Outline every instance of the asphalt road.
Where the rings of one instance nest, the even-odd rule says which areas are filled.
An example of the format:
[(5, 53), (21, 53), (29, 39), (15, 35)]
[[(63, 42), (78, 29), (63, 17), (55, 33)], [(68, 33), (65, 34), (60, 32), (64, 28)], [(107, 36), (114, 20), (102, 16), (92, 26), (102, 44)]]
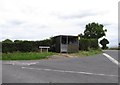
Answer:
[[(2, 82), (5, 83), (117, 83), (118, 81), (118, 66), (112, 62), (102, 54), (97, 55), (93, 56), (78, 58), (71, 58), (55, 59), (45, 60), (27, 61), (3, 61), (2, 64)], [(112, 55), (110, 56), (118, 60), (117, 56), (118, 57), (117, 51), (105, 51), (106, 53)]]
[(118, 54), (120, 51), (119, 49), (119, 51), (117, 50), (104, 50), (106, 51), (102, 51), (108, 54), (118, 61)]

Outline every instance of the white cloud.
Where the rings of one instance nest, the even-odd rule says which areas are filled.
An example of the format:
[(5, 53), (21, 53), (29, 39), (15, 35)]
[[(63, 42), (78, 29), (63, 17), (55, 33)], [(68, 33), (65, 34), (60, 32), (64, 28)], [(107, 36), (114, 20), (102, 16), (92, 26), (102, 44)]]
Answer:
[[(84, 31), (85, 27), (85, 25), (89, 23), (90, 22), (97, 22), (105, 25), (105, 27), (108, 31), (107, 34), (107, 38), (114, 43), (109, 44), (112, 45), (113, 45), (117, 44), (116, 40), (118, 37), (118, 26), (117, 28), (118, 20), (118, 0), (114, 1), (116, 0), (0, 0), (0, 29), (2, 29), (2, 36), (0, 39), (1, 40), (3, 40), (7, 38), (14, 39), (12, 40), (18, 39), (39, 40), (44, 39), (53, 36), (57, 35), (62, 34), (76, 35)], [(112, 38), (110, 37), (114, 37), (114, 39)]]

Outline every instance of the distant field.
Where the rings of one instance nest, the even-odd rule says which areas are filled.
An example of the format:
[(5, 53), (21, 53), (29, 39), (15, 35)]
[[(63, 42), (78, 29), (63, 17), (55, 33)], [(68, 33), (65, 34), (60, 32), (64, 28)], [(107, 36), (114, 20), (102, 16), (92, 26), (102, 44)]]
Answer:
[(113, 48), (109, 48), (109, 50), (120, 50), (120, 47), (111, 47)]
[(46, 53), (42, 53), (32, 52), (23, 53), (19, 52), (14, 52), (16, 53), (6, 53), (8, 54), (4, 53), (2, 55), (2, 60), (35, 60), (48, 58), (50, 56), (56, 54), (51, 52)]

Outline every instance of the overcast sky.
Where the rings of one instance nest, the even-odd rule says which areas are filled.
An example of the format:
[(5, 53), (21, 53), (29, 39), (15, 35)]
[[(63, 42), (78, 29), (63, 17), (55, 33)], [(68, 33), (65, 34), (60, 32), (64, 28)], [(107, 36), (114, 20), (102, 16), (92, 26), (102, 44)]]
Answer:
[(81, 33), (85, 30), (85, 25), (92, 22), (97, 22), (104, 25), (104, 29), (107, 29), (107, 35), (106, 37), (110, 42), (109, 46), (116, 46), (118, 43), (118, 1), (120, 0), (0, 0), (0, 35), (3, 37), (0, 37), (0, 39), (1, 41), (5, 39), (20, 40), (42, 40), (53, 36), (60, 35), (77, 35)]

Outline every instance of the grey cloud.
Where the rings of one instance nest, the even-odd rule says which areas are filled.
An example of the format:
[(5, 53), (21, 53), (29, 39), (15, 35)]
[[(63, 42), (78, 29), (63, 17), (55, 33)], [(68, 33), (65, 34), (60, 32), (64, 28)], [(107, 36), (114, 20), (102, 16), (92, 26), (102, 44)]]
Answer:
[(8, 20), (10, 21), (6, 21), (4, 24), (0, 24), (0, 28), (7, 28), (7, 29), (11, 28), (9, 29), (19, 27), (27, 29), (28, 28), (33, 28), (36, 29), (34, 28), (40, 29), (45, 28), (43, 29), (47, 28), (51, 28), (47, 25), (41, 24), (37, 23), (37, 24), (23, 21), (15, 20)]
[(39, 26), (37, 27), (39, 28), (51, 28), (47, 25), (41, 25)]
[[(12, 20), (8, 21), (5, 22), (7, 23), (1, 24), (0, 23), (0, 28), (2, 28), (2, 33), (1, 31), (2, 35), (2, 39), (7, 39), (5, 38), (14, 39), (12, 40), (17, 39), (41, 39), (45, 38), (45, 35), (49, 33), (48, 28), (50, 28), (48, 25), (36, 23), (37, 24), (33, 23), (25, 22), (26, 23), (18, 22), (12, 22)], [(25, 25), (22, 25), (23, 24)]]
[(0, 28), (8, 28), (12, 27), (21, 26), (22, 24), (26, 24), (25, 23), (24, 21), (12, 20), (8, 20), (10, 21), (6, 21), (4, 24), (0, 24)]
[(80, 12), (75, 14), (67, 15), (60, 15), (59, 18), (68, 19), (72, 19), (83, 18), (92, 16), (96, 16), (100, 14), (99, 13), (90, 11), (85, 11), (81, 12), (83, 11)]
[(102, 25), (106, 27), (107, 25), (107, 27), (115, 24), (113, 23), (111, 23), (106, 21), (102, 21), (98, 20), (99, 21), (94, 21), (90, 22), (85, 20), (86, 21), (82, 20), (81, 22), (75, 24), (75, 25), (80, 26), (84, 26), (84, 28), (86, 24), (94, 22), (101, 24), (104, 24)]
[(23, 28), (28, 29), (35, 29), (33, 30), (37, 29), (36, 30), (42, 29), (46, 29), (51, 28), (47, 25), (41, 24), (31, 24), (29, 23), (25, 25), (24, 24)]
[(13, 20), (8, 22), (8, 23), (12, 25), (20, 25), (25, 23), (23, 21)]
[(110, 23), (105, 23), (102, 25), (107, 26), (113, 25)]

